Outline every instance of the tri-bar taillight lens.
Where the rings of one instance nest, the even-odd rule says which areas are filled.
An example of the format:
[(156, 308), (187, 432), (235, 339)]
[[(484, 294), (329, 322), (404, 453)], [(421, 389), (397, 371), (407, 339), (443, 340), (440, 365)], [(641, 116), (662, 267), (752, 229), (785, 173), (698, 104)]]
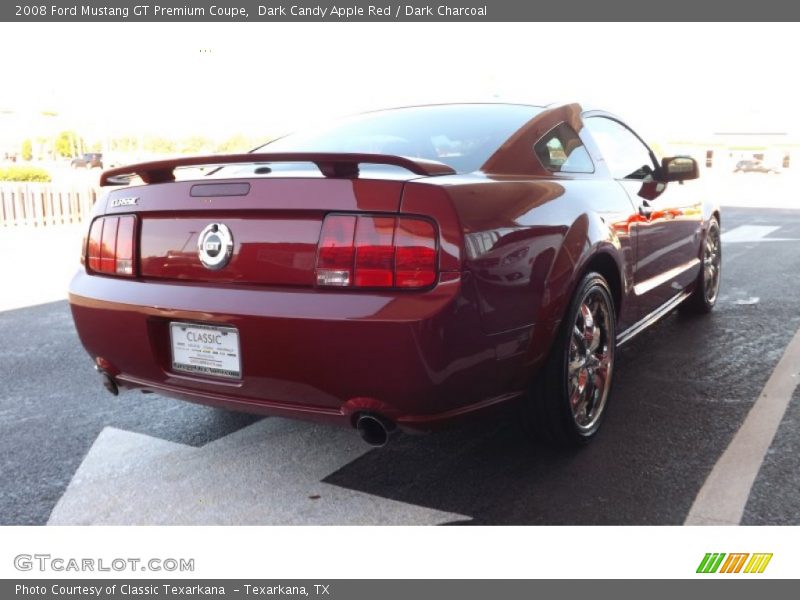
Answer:
[(92, 224), (86, 251), (87, 256), (86, 265), (90, 271), (104, 274), (130, 277), (134, 275), (136, 217), (131, 215), (98, 218)]
[(438, 260), (436, 236), (434, 224), (422, 218), (369, 215), (342, 215), (332, 214), (325, 217), (320, 238), (316, 267), (316, 281), (318, 286), (328, 287), (417, 289), (432, 286), (436, 281)]

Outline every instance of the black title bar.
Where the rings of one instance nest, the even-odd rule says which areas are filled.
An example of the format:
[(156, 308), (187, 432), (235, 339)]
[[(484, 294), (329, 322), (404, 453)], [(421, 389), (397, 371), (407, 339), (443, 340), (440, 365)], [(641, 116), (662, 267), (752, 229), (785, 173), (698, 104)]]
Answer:
[(178, 1), (120, 0), (95, 1), (58, 0), (34, 1), (13, 1), (0, 4), (0, 21), (23, 22), (126, 22), (395, 22), (416, 21), (508, 22), (593, 21), (741, 22), (796, 21), (800, 15), (800, 5), (784, 0), (761, 0), (755, 3), (726, 2), (718, 0), (673, 0), (665, 1), (627, 0), (440, 0), (436, 1), (406, 0), (399, 2), (392, 0), (344, 0), (338, 3), (327, 0), (257, 0)]

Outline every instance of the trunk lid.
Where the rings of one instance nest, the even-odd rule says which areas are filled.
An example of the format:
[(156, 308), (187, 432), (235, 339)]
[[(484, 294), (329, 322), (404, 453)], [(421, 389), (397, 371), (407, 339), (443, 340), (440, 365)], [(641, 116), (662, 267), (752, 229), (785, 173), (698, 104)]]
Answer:
[[(323, 218), (330, 212), (361, 213), (395, 213), (399, 211), (404, 181), (317, 177), (313, 178), (290, 178), (214, 179), (157, 183), (111, 190), (108, 196), (105, 215), (136, 214), (138, 222), (138, 275), (144, 279), (165, 279), (192, 282), (312, 287), (315, 281), (314, 267)], [(224, 225), (230, 232), (232, 240), (231, 256), (227, 264), (215, 270), (201, 263), (198, 241), (202, 231), (212, 224)]]

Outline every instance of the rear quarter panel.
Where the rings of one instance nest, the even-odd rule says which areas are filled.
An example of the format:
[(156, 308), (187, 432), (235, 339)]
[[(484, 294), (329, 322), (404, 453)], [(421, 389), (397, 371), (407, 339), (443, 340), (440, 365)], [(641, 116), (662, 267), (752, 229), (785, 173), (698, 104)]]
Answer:
[(578, 280), (593, 257), (600, 253), (606, 253), (617, 266), (621, 287), (619, 313), (620, 327), (626, 327), (634, 313), (626, 299), (632, 285), (635, 248), (629, 226), (635, 215), (634, 207), (624, 191), (612, 180), (591, 178), (530, 178), (471, 175), (440, 179), (450, 198), (463, 232), (464, 298), (480, 316), (482, 332), (495, 350), (498, 361), (498, 376), (509, 385), (520, 385), (518, 378), (543, 361)]

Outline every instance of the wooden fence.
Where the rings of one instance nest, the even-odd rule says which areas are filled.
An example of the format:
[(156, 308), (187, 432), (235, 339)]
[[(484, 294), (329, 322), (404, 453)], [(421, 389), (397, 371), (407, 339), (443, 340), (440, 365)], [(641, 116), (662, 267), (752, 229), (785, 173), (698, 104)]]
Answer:
[(89, 216), (99, 195), (97, 188), (89, 186), (68, 186), (38, 183), (16, 183), (0, 182), (0, 228), (25, 226), (30, 227), (46, 227), (80, 223)]

